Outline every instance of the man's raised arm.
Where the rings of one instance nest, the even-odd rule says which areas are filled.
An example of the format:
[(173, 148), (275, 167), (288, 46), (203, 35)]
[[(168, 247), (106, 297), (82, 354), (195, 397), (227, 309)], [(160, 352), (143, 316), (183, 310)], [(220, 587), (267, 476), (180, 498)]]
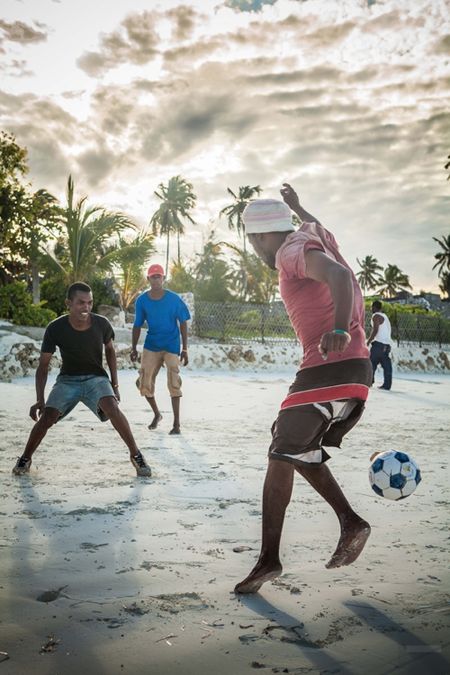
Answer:
[(279, 191), (284, 201), (296, 214), (302, 222), (310, 222), (314, 221), (320, 225), (321, 224), (319, 220), (305, 210), (300, 204), (298, 196), (294, 189), (287, 183), (283, 183), (283, 188)]

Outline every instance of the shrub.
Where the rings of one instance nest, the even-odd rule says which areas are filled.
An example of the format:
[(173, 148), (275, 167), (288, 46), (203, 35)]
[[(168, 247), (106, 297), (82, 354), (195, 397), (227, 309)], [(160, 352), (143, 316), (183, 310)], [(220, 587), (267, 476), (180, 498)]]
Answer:
[(64, 314), (67, 310), (65, 302), (67, 287), (63, 275), (53, 275), (51, 276), (47, 276), (42, 282), (40, 287), (41, 297), (46, 304), (46, 308), (53, 310), (58, 315)]
[(15, 282), (10, 284), (0, 287), (0, 316), (8, 320), (17, 325), (40, 326), (45, 326), (57, 316), (55, 312), (42, 306), (44, 302), (33, 306), (31, 294), (27, 289), (26, 283), (20, 282)]

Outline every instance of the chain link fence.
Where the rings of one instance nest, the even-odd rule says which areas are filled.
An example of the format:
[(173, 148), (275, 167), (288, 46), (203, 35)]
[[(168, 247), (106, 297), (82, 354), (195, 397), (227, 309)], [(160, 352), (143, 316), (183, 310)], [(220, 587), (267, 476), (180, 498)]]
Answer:
[[(269, 304), (235, 303), (215, 303), (195, 300), (194, 317), (191, 331), (196, 337), (212, 339), (226, 343), (250, 342), (269, 343), (296, 342), (296, 337), (288, 318), (282, 301)], [(391, 318), (392, 338), (397, 344), (404, 343), (424, 344), (441, 346), (450, 344), (450, 320), (423, 314), (411, 314), (394, 312)], [(370, 334), (370, 314), (366, 313), (366, 334)]]

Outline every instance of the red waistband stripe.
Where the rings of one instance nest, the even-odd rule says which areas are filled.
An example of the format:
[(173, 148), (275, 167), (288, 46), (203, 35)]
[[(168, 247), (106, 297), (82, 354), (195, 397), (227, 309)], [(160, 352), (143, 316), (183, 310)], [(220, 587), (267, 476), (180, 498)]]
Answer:
[(290, 394), (285, 398), (281, 405), (281, 410), (292, 407), (307, 404), (349, 399), (355, 398), (365, 401), (368, 397), (369, 390), (368, 386), (361, 384), (342, 384), (301, 391)]

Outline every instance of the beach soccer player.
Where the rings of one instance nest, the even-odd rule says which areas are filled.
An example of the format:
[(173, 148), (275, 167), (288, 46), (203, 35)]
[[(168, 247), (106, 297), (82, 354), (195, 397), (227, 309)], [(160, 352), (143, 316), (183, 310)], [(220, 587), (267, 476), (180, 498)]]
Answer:
[[(31, 432), (23, 454), (17, 461), (12, 471), (17, 475), (29, 473), (33, 454), (40, 444), (50, 427), (69, 414), (79, 402), (84, 403), (102, 422), (109, 419), (129, 449), (131, 462), (135, 468), (138, 476), (151, 476), (151, 470), (137, 446), (128, 422), (118, 405), (120, 399), (113, 329), (110, 323), (105, 317), (92, 313), (93, 298), (91, 288), (85, 283), (77, 282), (68, 287), (66, 303), (69, 313), (52, 321), (46, 328), (35, 378), (37, 401), (30, 409), (30, 416), (36, 422)], [(62, 362), (59, 374), (46, 402), (44, 395), (51, 357), (58, 347), (60, 351)], [(103, 349), (110, 373), (110, 381), (103, 367)], [(60, 459), (64, 451), (60, 449)]]
[[(283, 569), (278, 554), (285, 513), (292, 494), (294, 472), (300, 474), (336, 512), (340, 526), (340, 536), (337, 546), (326, 567), (334, 568), (353, 563), (360, 554), (370, 533), (370, 525), (353, 510), (325, 462), (330, 458), (324, 447), (339, 447), (344, 436), (357, 422), (362, 414), (372, 380), (372, 370), (365, 339), (363, 298), (355, 276), (339, 252), (335, 237), (301, 207), (296, 193), (286, 182), (280, 192), (284, 201), (260, 199), (250, 202), (244, 211), (243, 218), (248, 238), (256, 253), (273, 269), (278, 269), (280, 293), (295, 332), (303, 347), (303, 357), (299, 369), (272, 427), (272, 438), (263, 493), (262, 545), (258, 561), (248, 576), (234, 588), (237, 593), (256, 593), (263, 583), (280, 575)], [(292, 225), (291, 208), (303, 222), (297, 232)]]
[(164, 288), (165, 275), (163, 267), (158, 264), (151, 264), (146, 274), (151, 288), (141, 294), (135, 302), (135, 318), (132, 334), (132, 345), (130, 357), (133, 362), (138, 358), (137, 347), (142, 327), (146, 321), (148, 328), (141, 359), (141, 363), (137, 385), (141, 395), (146, 398), (154, 414), (153, 419), (149, 426), (150, 430), (156, 429), (162, 418), (155, 396), (155, 385), (157, 375), (164, 364), (167, 374), (167, 385), (171, 399), (173, 414), (173, 426), (169, 434), (180, 434), (180, 400), (182, 396), (180, 370), (180, 364), (188, 365), (188, 337), (187, 322), (191, 317), (187, 306), (179, 295)]

